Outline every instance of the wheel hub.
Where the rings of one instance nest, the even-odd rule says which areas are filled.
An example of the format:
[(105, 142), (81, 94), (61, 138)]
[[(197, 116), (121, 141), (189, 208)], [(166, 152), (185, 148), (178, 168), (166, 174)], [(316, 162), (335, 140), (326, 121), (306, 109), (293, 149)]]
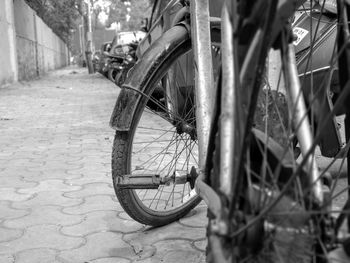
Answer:
[(184, 121), (181, 121), (177, 123), (176, 127), (176, 131), (178, 134), (182, 134), (185, 133), (189, 135), (192, 140), (196, 140), (197, 139), (196, 128), (193, 126)]

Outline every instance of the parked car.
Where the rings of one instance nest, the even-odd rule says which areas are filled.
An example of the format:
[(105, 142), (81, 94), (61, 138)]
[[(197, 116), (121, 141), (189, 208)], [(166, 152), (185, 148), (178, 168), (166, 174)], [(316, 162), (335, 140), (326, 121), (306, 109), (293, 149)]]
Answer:
[(130, 44), (128, 43), (138, 42), (142, 40), (145, 37), (146, 33), (142, 31), (127, 31), (123, 32), (118, 32), (118, 33), (115, 38), (116, 42), (116, 44), (121, 45)]

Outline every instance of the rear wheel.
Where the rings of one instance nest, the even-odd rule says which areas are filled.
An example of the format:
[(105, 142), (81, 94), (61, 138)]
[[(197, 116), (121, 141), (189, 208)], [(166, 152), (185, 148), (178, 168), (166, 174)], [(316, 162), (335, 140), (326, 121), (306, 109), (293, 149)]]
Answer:
[[(308, 29), (300, 29), (301, 24), (295, 24), (300, 32), (315, 34), (309, 40), (308, 49), (296, 54), (299, 74), (295, 67), (295, 58), (287, 31), (280, 34), (279, 42), (274, 43), (279, 52), (272, 51), (267, 39), (261, 36), (271, 31), (265, 28), (264, 34), (236, 29), (238, 39), (234, 40), (241, 53), (235, 54), (237, 69), (242, 81), (235, 86), (234, 97), (232, 101), (234, 117), (233, 143), (229, 145), (234, 148), (231, 162), (233, 168), (228, 181), (226, 175), (227, 167), (223, 165), (226, 157), (228, 123), (226, 118), (225, 87), (223, 85), (221, 104), (216, 117), (217, 121), (211, 137), (210, 149), (212, 162), (208, 164), (210, 184), (220, 198), (222, 207), (221, 214), (210, 213), (208, 231), (209, 244), (207, 250), (208, 262), (327, 262), (329, 252), (342, 244), (338, 234), (341, 227), (342, 217), (349, 213), (349, 205), (342, 209), (347, 200), (348, 182), (342, 178), (346, 171), (344, 165), (349, 143), (342, 147), (337, 139), (344, 139), (345, 135), (337, 133), (336, 114), (349, 112), (341, 106), (348, 95), (336, 82), (338, 67), (334, 61), (340, 54), (336, 52), (345, 46), (338, 46), (334, 39), (331, 46), (319, 51), (332, 31), (331, 22), (335, 27), (336, 21), (330, 21), (319, 12), (306, 13), (308, 20)], [(320, 67), (320, 54), (332, 53), (330, 59), (324, 59), (325, 67)], [(301, 105), (297, 106), (301, 97), (302, 91), (306, 101), (306, 111), (301, 110)], [(264, 44), (253, 49), (255, 43), (246, 38), (250, 35), (256, 41)], [(301, 92), (292, 94), (298, 80), (301, 85)], [(258, 48), (262, 48), (257, 59), (253, 54)], [(300, 157), (296, 152), (296, 146), (301, 149)], [(242, 65), (251, 67), (245, 73)], [(304, 140), (310, 132), (311, 136), (310, 140)], [(258, 23), (257, 30), (265, 27)], [(335, 95), (330, 97), (330, 87)], [(268, 63), (269, 58), (274, 57), (273, 62)], [(348, 258), (336, 262), (348, 262)], [(251, 23), (246, 29), (253, 29)], [(255, 77), (251, 72), (259, 72)], [(270, 76), (271, 68), (275, 71)], [(321, 27), (323, 21), (327, 26)], [(254, 79), (253, 83), (248, 81)]]

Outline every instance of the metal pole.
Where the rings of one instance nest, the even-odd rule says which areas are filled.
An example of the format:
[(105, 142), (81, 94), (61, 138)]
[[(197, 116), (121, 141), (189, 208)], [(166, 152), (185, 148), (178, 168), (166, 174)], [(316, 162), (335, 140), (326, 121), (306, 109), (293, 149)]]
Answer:
[(88, 70), (89, 74), (93, 74), (94, 72), (94, 70), (92, 62), (92, 30), (91, 11), (91, 4), (89, 0), (87, 2), (87, 26), (88, 26), (87, 30), (87, 34), (86, 57)]

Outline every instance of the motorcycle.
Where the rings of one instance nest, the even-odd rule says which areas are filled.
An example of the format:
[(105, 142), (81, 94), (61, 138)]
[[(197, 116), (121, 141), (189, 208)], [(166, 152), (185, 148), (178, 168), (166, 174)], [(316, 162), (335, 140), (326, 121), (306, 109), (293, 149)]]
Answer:
[(108, 56), (109, 59), (107, 67), (108, 73), (108, 78), (113, 82), (115, 82), (115, 79), (120, 70), (119, 71), (119, 67), (123, 62), (124, 58), (121, 56), (108, 53), (108, 54), (105, 55)]
[(137, 60), (136, 51), (136, 50), (138, 46), (138, 42), (134, 42), (127, 44), (125, 47), (126, 53), (125, 51), (124, 57), (122, 63), (119, 64), (117, 68), (117, 73), (115, 79), (115, 84), (120, 87), (125, 81), (126, 78), (130, 70), (135, 64)]

